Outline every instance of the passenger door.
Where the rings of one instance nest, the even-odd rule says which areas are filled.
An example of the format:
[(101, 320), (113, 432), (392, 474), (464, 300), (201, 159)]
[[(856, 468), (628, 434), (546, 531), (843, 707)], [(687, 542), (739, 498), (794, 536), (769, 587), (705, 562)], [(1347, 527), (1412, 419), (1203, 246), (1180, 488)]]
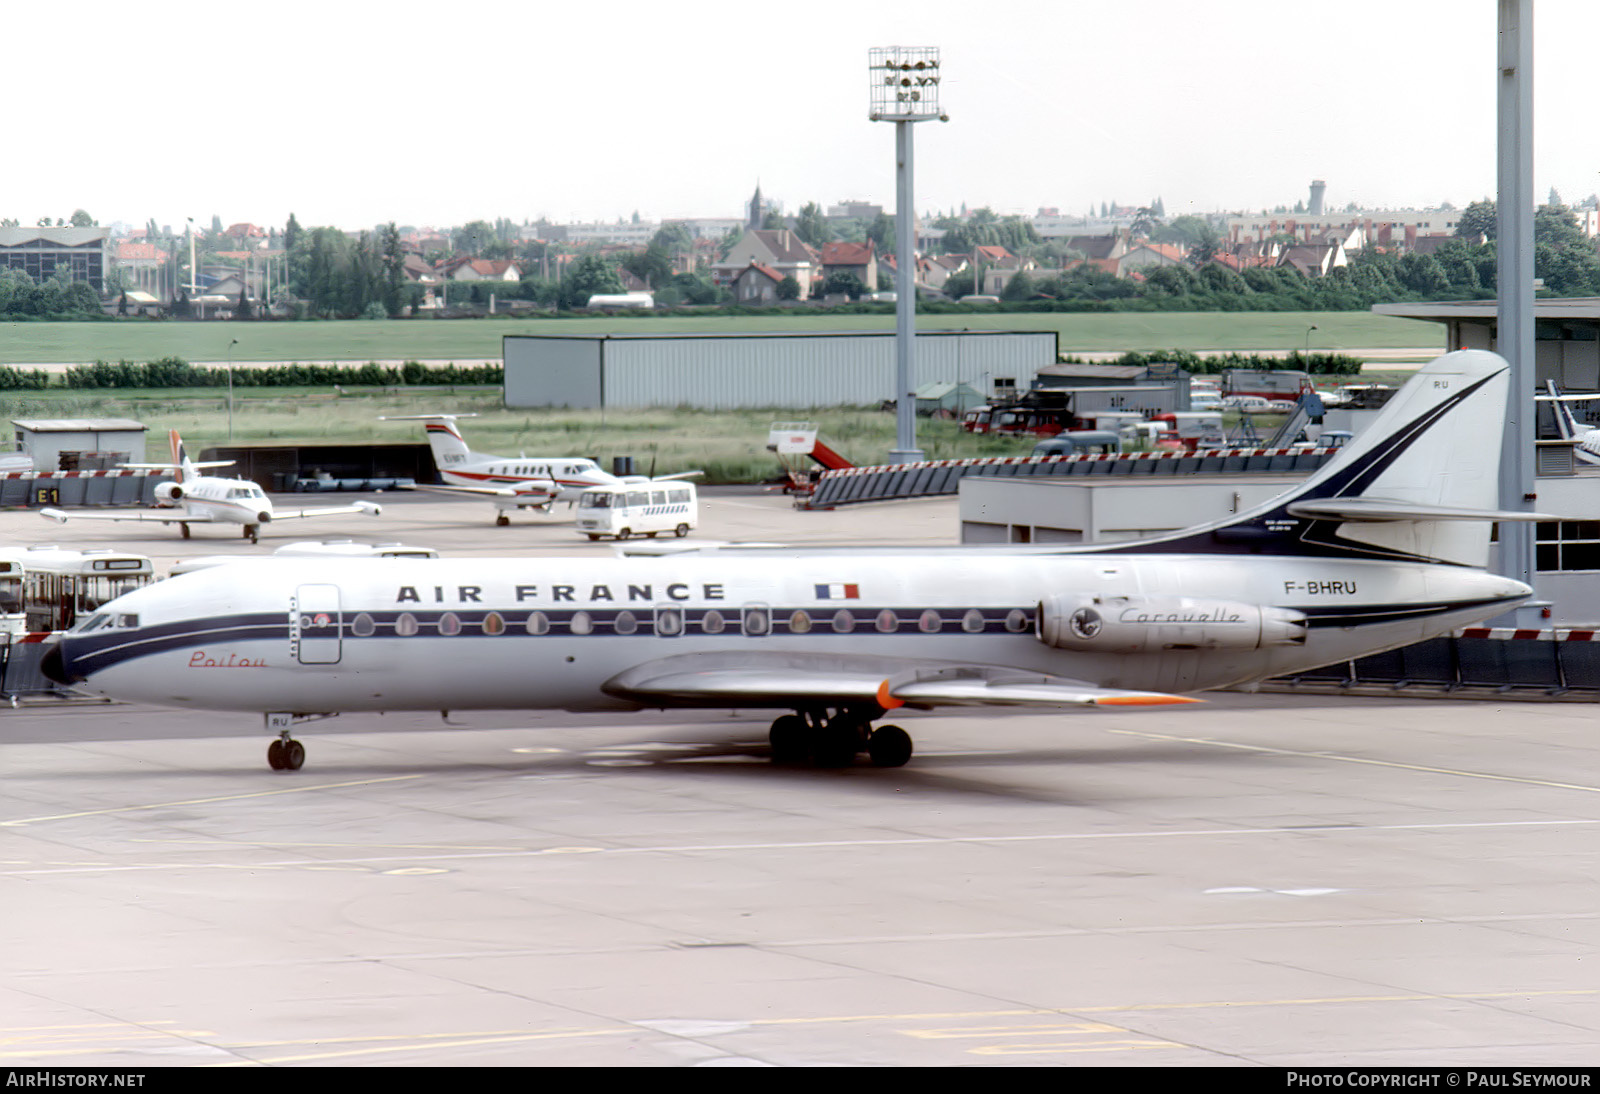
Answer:
[(337, 664), (341, 658), (342, 611), (338, 586), (328, 584), (307, 584), (298, 587), (290, 612), (290, 631), (291, 649), (300, 664)]

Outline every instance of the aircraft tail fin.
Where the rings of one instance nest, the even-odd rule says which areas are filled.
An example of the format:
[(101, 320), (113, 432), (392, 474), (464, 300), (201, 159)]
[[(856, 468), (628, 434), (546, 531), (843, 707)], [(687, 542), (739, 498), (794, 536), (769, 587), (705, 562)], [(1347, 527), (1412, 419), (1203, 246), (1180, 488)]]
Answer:
[(1491, 525), (1494, 520), (1548, 519), (1537, 514), (1499, 511), (1499, 464), (1509, 388), (1509, 364), (1496, 354), (1478, 349), (1445, 354), (1420, 369), (1362, 432), (1335, 457), (1296, 488), (1232, 519), (1154, 540), (1133, 541), (1119, 550), (1254, 554), (1290, 554), (1452, 563), (1479, 567), (1486, 566)]
[(477, 416), (473, 414), (457, 415), (445, 414), (381, 416), (379, 420), (392, 421), (420, 421), (424, 423), (424, 427), (437, 468), (442, 471), (470, 463), (495, 459), (493, 456), (472, 452), (456, 423), (459, 418)]

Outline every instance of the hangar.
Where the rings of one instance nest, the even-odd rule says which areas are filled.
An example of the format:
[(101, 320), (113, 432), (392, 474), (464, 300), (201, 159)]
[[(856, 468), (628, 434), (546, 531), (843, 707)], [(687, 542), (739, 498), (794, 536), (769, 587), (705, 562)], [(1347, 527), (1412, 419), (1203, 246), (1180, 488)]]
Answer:
[[(895, 398), (895, 336), (890, 332), (826, 332), (510, 335), (502, 339), (507, 407), (639, 408), (680, 406), (705, 409), (873, 406)], [(917, 333), (913, 389), (936, 383), (965, 383), (986, 397), (1026, 387), (1039, 370), (1058, 361), (1057, 334), (1053, 331), (925, 331)]]

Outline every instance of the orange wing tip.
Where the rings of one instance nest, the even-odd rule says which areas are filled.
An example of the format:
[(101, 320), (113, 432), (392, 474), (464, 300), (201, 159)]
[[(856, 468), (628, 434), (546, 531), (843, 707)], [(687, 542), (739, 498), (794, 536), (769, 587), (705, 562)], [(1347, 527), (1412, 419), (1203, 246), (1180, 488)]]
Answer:
[(885, 679), (879, 686), (875, 697), (878, 704), (885, 711), (891, 710), (904, 705), (904, 701), (894, 697), (891, 693), (889, 680)]
[(1206, 700), (1181, 696), (1153, 694), (1149, 695), (1100, 697), (1093, 701), (1095, 705), (1120, 706), (1151, 706), (1201, 703)]

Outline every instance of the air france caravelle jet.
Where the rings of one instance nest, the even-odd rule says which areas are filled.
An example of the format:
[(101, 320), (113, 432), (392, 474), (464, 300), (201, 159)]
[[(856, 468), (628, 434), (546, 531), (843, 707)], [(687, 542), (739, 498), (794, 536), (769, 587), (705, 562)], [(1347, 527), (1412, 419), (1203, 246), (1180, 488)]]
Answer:
[(420, 415), (380, 416), (382, 421), (422, 421), (443, 483), (415, 488), (490, 497), (497, 511), (496, 526), (509, 525), (508, 510), (529, 508), (548, 511), (556, 500), (572, 502), (588, 487), (688, 478), (700, 475), (700, 470), (661, 476), (616, 476), (604, 471), (592, 459), (573, 457), (502, 457), (471, 451), (456, 423), (458, 419), (477, 415), (424, 414)]
[(243, 537), (258, 543), (260, 525), (275, 521), (357, 513), (381, 515), (381, 506), (363, 501), (343, 506), (278, 512), (255, 481), (202, 475), (200, 469), (233, 465), (233, 461), (190, 461), (177, 430), (172, 430), (169, 435), (172, 457), (171, 463), (126, 463), (126, 468), (174, 471), (174, 480), (156, 485), (155, 490), (158, 506), (166, 511), (130, 513), (69, 512), (54, 508), (42, 508), (39, 515), (61, 523), (73, 519), (178, 523), (183, 539), (191, 538), (190, 524), (224, 523), (241, 525)]
[(913, 743), (901, 727), (875, 724), (892, 710), (981, 705), (1120, 706), (1192, 702), (1173, 694), (1256, 681), (1420, 641), (1504, 612), (1532, 595), (1526, 584), (1484, 572), (1491, 521), (1536, 519), (1536, 514), (1493, 511), (1509, 369), (1496, 354), (1462, 350), (1427, 364), (1355, 441), (1298, 487), (1235, 518), (1150, 539), (1092, 547), (706, 550), (652, 558), (390, 559), (382, 566), (333, 559), (249, 561), (188, 574), (121, 596), (62, 638), (43, 660), (49, 678), (107, 697), (186, 708), (261, 712), (277, 736), (267, 754), (273, 768), (299, 768), (305, 749), (289, 735), (296, 720), (345, 711), (549, 708), (587, 711), (677, 707), (778, 709), (769, 734), (774, 760), (843, 766), (864, 750), (879, 767), (906, 763)]

